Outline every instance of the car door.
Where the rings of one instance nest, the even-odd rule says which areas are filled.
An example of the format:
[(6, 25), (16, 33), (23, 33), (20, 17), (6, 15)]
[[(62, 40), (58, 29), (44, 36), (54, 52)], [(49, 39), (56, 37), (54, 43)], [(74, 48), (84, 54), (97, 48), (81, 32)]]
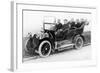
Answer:
[(69, 29), (67, 35), (67, 39), (70, 40), (76, 33), (76, 29), (74, 27), (73, 29)]

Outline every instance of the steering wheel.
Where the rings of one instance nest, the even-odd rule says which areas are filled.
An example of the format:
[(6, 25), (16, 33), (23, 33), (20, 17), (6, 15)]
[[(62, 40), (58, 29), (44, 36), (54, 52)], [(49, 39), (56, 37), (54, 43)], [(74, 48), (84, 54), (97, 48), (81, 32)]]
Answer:
[(72, 27), (71, 29), (76, 29), (76, 27)]

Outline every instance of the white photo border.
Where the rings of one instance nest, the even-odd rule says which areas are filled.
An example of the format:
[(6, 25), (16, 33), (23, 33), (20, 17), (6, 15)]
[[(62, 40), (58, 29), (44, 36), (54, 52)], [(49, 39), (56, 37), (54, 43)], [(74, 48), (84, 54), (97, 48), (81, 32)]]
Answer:
[[(14, 5), (13, 10), (13, 14), (14, 12), (13, 17), (14, 18), (13, 21), (15, 21), (11, 24), (15, 24), (13, 26), (13, 32), (14, 30), (13, 35), (14, 45), (13, 45), (14, 47), (12, 49), (12, 55), (13, 55), (12, 59), (13, 57), (12, 62), (12, 67), (11, 67), (13, 71), (17, 70), (20, 71), (27, 70), (31, 71), (32, 70), (51, 69), (61, 68), (72, 67), (88, 66), (89, 66), (93, 65), (92, 66), (96, 65), (96, 60), (97, 62), (96, 57), (96, 51), (95, 47), (92, 46), (92, 54), (93, 52), (92, 56), (93, 55), (91, 60), (77, 61), (72, 61), (68, 62), (70, 61), (64, 62), (51, 62), (35, 63), (27, 63), (27, 64), (22, 62), (22, 41), (23, 27), (22, 23), (23, 24), (22, 18), (23, 18), (22, 16), (24, 8), (25, 9), (32, 9), (33, 11), (33, 7), (36, 6), (44, 7), (44, 10), (46, 6), (48, 6), (52, 9), (53, 8), (55, 9), (57, 6), (60, 10), (60, 8), (64, 8), (68, 7), (69, 10), (68, 11), (72, 9), (69, 9), (70, 7), (74, 9), (72, 10), (76, 9), (80, 10), (82, 8), (84, 12), (84, 10), (88, 10), (85, 12), (87, 13), (87, 11), (88, 11), (92, 13), (92, 16), (91, 16), (93, 19), (95, 25), (96, 23), (96, 9), (95, 7), (81, 7), (67, 6), (63, 6), (57, 5), (59, 6), (53, 5), (47, 5), (37, 4), (27, 3), (13, 2), (13, 7)], [(20, 6), (20, 8), (17, 7)], [(20, 11), (22, 12), (19, 12)]]

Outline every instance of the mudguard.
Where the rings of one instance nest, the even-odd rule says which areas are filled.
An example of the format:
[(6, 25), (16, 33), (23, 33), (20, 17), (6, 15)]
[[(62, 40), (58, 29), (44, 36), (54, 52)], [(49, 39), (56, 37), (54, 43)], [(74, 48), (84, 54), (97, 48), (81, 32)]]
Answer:
[(35, 49), (38, 47), (39, 43), (39, 39), (37, 37), (36, 39), (36, 34), (34, 34), (34, 36), (29, 38), (29, 40), (27, 42), (26, 46), (27, 50), (30, 54), (34, 54), (35, 53)]

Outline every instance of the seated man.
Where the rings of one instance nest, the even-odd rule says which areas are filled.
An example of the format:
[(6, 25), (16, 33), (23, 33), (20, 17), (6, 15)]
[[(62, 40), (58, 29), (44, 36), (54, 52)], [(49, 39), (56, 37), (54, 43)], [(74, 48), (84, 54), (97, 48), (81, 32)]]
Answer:
[(86, 23), (87, 25), (90, 24), (86, 21), (88, 20), (86, 20), (82, 18), (82, 19), (79, 20), (79, 19), (76, 20), (76, 24), (74, 25), (78, 28), (79, 28), (83, 27)]
[(59, 18), (55, 27), (55, 34), (59, 33), (59, 31), (60, 31), (62, 27), (62, 23), (61, 22)]
[(70, 26), (70, 21), (69, 23), (67, 19), (64, 19), (64, 25), (62, 27), (62, 31), (65, 31), (69, 29), (71, 25)]
[(72, 28), (76, 27), (75, 26), (75, 22), (73, 18), (70, 20), (71, 29)]
[[(59, 40), (57, 39), (60, 34), (59, 33), (60, 29), (62, 28), (62, 24), (60, 20), (59, 18), (55, 27), (55, 38), (56, 36), (55, 40)], [(55, 49), (57, 49), (57, 42), (55, 42)]]
[(57, 23), (55, 27), (56, 27), (55, 29), (57, 32), (60, 28), (61, 30), (62, 24), (60, 20), (59, 18), (57, 22)]
[(79, 19), (76, 19), (75, 26), (77, 29), (80, 25), (80, 23)]
[(64, 19), (64, 23), (61, 28), (62, 29), (58, 29), (60, 30), (56, 33), (56, 37), (59, 38), (63, 38), (63, 35), (66, 33), (68, 33), (68, 29), (70, 28), (70, 24), (67, 19)]
[(86, 20), (88, 19), (81, 19), (81, 25), (88, 25), (90, 23)]

